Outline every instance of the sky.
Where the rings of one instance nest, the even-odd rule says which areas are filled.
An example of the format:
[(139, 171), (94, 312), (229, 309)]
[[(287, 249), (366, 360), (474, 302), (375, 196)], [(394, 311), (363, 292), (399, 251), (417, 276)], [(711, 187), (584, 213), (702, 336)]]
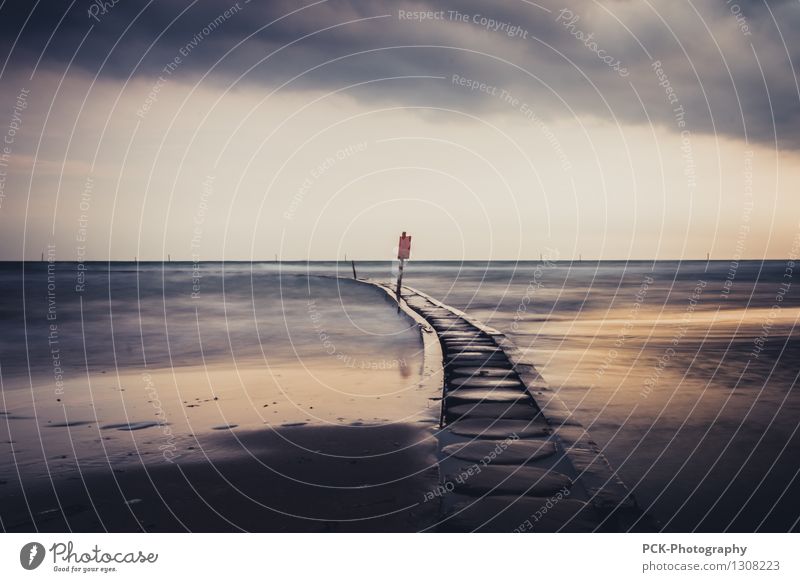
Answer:
[(0, 10), (0, 260), (38, 259), (43, 252), (62, 260), (256, 260), (393, 259), (400, 230), (413, 234), (412, 260), (537, 259), (541, 253), (561, 258), (614, 259), (788, 258), (800, 232), (800, 85), (795, 64), (800, 62), (800, 1), (590, 1), (412, 2), (381, 0), (276, 1), (176, 0), (56, 1), (4, 0)]

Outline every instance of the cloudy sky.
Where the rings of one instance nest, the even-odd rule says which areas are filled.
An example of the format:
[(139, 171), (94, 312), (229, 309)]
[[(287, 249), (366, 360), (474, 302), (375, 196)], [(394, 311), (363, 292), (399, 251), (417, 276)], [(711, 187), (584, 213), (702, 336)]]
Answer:
[(681, 258), (786, 258), (800, 231), (800, 89), (795, 64), (800, 62), (800, 2), (787, 0), (711, 2), (627, 0), (605, 1), (408, 2), (381, 0), (275, 1), (179, 0), (56, 1), (0, 0), (0, 260), (35, 259), (52, 244), (58, 259), (200, 259), (204, 260), (295, 259), (391, 259), (400, 229), (414, 234), (416, 259), (528, 259), (543, 253), (604, 259)]

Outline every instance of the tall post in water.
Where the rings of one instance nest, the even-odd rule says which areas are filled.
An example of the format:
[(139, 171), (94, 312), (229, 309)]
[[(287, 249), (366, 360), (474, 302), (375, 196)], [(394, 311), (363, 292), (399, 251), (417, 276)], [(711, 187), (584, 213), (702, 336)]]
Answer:
[(396, 289), (396, 297), (399, 303), (401, 297), (402, 277), (403, 277), (404, 265), (405, 259), (400, 259), (399, 269), (398, 273)]
[(410, 258), (411, 236), (407, 236), (406, 232), (403, 231), (399, 240), (398, 249), (398, 259), (400, 260), (396, 290), (396, 297), (399, 305), (401, 297), (402, 278), (403, 276), (405, 261)]

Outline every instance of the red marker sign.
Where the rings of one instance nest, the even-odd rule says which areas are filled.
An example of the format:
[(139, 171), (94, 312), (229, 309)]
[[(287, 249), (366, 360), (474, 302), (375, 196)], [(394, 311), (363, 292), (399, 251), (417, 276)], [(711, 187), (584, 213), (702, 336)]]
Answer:
[(410, 258), (411, 236), (407, 236), (405, 231), (403, 232), (399, 240), (398, 249), (398, 259), (405, 260)]

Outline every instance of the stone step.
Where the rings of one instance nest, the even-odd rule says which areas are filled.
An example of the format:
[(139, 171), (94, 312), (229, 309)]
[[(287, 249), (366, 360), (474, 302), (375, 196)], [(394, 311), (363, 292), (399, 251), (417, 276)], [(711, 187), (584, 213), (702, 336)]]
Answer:
[(516, 377), (516, 373), (512, 368), (484, 366), (486, 367), (476, 366), (471, 366), (469, 367), (465, 367), (455, 368), (450, 371), (451, 375), (459, 377), (499, 377), (503, 378), (510, 377)]
[(483, 404), (466, 404), (452, 405), (446, 408), (445, 415), (447, 421), (451, 423), (459, 419), (482, 419), (497, 420), (508, 419), (531, 420), (537, 418), (540, 414), (539, 410), (535, 407), (528, 404), (515, 404), (511, 405), (499, 403), (487, 403)]
[(525, 392), (507, 389), (487, 390), (476, 389), (474, 390), (458, 391), (447, 393), (444, 398), (446, 407), (456, 404), (470, 404), (497, 402), (504, 403), (523, 403), (530, 402), (530, 396)]
[(582, 533), (591, 532), (599, 527), (601, 519), (592, 506), (582, 501), (571, 499), (561, 492), (549, 497), (521, 497), (506, 495), (486, 497), (479, 499), (466, 498), (452, 505), (442, 521), (438, 531), (500, 533), (545, 533), (549, 532)]
[(548, 426), (539, 420), (489, 419), (475, 418), (471, 419), (462, 419), (448, 425), (447, 430), (453, 434), (460, 436), (498, 439), (517, 438), (532, 438), (544, 436), (550, 433)]
[(486, 461), (492, 464), (507, 465), (520, 465), (545, 458), (554, 455), (557, 449), (553, 442), (548, 440), (535, 440), (531, 439), (508, 441), (487, 440), (483, 439), (454, 444), (443, 447), (442, 452), (445, 456), (472, 462)]
[(487, 356), (496, 355), (505, 355), (497, 346), (483, 345), (467, 344), (465, 345), (458, 345), (456, 346), (446, 345), (446, 352), (451, 355), (464, 354), (487, 354)]
[(548, 496), (555, 495), (560, 491), (569, 490), (573, 483), (568, 476), (553, 470), (527, 466), (522, 467), (471, 464), (466, 463), (460, 467), (446, 474), (444, 480), (455, 484), (455, 492), (467, 495), (483, 495), (491, 493), (492, 495), (509, 494), (532, 496)]
[(507, 366), (510, 370), (511, 365), (505, 357), (501, 355), (490, 355), (485, 357), (481, 357), (477, 354), (471, 353), (445, 357), (445, 364), (452, 368), (459, 367), (468, 367), (484, 365), (495, 367), (503, 367)]
[(452, 378), (448, 383), (451, 388), (484, 389), (515, 388), (521, 390), (525, 390), (525, 386), (518, 379), (510, 378), (499, 378), (465, 377)]

